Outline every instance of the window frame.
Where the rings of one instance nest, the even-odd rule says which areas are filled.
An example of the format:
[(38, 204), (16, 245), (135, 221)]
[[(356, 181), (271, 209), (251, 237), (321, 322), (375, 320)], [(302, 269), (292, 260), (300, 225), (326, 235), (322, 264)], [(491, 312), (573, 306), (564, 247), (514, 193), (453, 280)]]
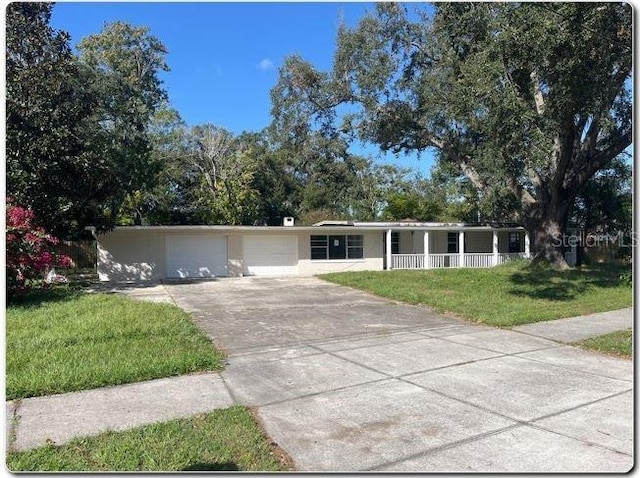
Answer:
[[(519, 231), (509, 231), (508, 236), (508, 249), (509, 253), (518, 253), (522, 252), (522, 244), (521, 235)], [(515, 241), (511, 239), (515, 237)], [(517, 245), (517, 251), (516, 248), (514, 245)]]
[[(317, 261), (361, 260), (365, 259), (364, 252), (364, 234), (311, 234), (309, 243), (310, 251), (310, 261)], [(344, 257), (330, 257), (330, 251), (331, 247), (329, 242), (332, 238), (341, 238), (344, 243)], [(325, 250), (320, 258), (320, 250)]]
[(448, 232), (447, 235), (447, 254), (458, 254), (460, 249), (459, 248), (459, 233), (455, 232)]

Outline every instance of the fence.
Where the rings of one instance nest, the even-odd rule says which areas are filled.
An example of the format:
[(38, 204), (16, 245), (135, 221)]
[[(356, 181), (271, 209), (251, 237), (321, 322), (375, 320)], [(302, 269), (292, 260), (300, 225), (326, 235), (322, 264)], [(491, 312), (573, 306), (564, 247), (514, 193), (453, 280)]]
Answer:
[(58, 253), (69, 256), (73, 260), (74, 268), (77, 269), (90, 269), (95, 271), (97, 266), (97, 245), (95, 240), (82, 240), (80, 241), (61, 241), (55, 248)]

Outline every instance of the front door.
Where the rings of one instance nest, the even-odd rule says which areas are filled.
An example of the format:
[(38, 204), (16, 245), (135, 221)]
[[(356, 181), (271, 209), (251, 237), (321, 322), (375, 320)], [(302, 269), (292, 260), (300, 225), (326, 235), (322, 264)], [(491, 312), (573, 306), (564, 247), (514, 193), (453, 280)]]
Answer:
[(346, 259), (346, 236), (329, 236), (329, 259)]

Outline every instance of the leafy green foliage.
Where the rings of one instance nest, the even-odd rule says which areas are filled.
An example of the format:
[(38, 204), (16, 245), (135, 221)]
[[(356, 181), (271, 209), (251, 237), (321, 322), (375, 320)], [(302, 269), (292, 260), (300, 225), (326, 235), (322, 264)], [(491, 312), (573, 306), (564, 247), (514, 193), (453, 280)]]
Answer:
[(14, 2), (7, 6), (7, 38), (6, 74), (7, 99), (6, 122), (7, 133), (6, 152), (7, 194), (20, 204), (33, 210), (36, 215), (36, 221), (47, 230), (62, 238), (79, 234), (84, 226), (91, 223), (96, 206), (113, 192), (114, 182), (108, 166), (99, 153), (104, 145), (93, 116), (99, 99), (87, 81), (87, 71), (79, 64), (69, 48), (69, 38), (66, 33), (54, 30), (49, 26), (52, 4), (42, 3)]
[[(564, 258), (555, 238), (566, 229), (570, 208), (580, 190), (596, 172), (606, 167), (631, 143), (631, 9), (627, 4), (573, 3), (439, 3), (432, 21), (420, 7), (411, 15), (402, 4), (382, 3), (353, 29), (341, 26), (332, 72), (319, 72), (298, 56), (289, 58), (273, 95), (274, 126), (286, 132), (286, 141), (301, 142), (314, 130), (332, 138), (350, 134), (395, 152), (437, 149), (441, 162), (453, 165), (480, 193), (481, 202), (493, 212), (507, 206), (509, 214), (533, 231), (533, 246), (539, 258), (563, 265)], [(339, 109), (349, 105), (347, 114), (338, 115)]]
[(100, 99), (96, 114), (100, 125), (109, 141), (104, 146), (110, 172), (117, 185), (103, 211), (107, 225), (115, 223), (120, 209), (129, 193), (151, 188), (154, 184), (161, 165), (152, 159), (148, 127), (154, 114), (167, 98), (166, 92), (161, 87), (160, 72), (170, 70), (165, 62), (166, 47), (144, 27), (135, 27), (123, 22), (108, 23), (101, 33), (84, 38), (78, 45), (79, 59), (91, 72), (91, 81)]

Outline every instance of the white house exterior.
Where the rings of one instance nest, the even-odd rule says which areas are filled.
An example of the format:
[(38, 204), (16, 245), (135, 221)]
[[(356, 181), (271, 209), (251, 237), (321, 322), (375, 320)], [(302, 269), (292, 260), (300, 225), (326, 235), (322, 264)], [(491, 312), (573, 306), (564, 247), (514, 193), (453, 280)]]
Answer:
[(490, 267), (514, 258), (529, 257), (529, 240), (526, 231), (517, 225), (477, 225), (454, 223), (382, 222), (327, 222), (311, 226), (270, 227), (256, 226), (144, 226), (118, 227), (109, 233), (98, 235), (98, 273), (101, 281), (139, 281), (178, 278), (196, 278), (262, 276), (307, 276), (329, 272), (456, 267)]

